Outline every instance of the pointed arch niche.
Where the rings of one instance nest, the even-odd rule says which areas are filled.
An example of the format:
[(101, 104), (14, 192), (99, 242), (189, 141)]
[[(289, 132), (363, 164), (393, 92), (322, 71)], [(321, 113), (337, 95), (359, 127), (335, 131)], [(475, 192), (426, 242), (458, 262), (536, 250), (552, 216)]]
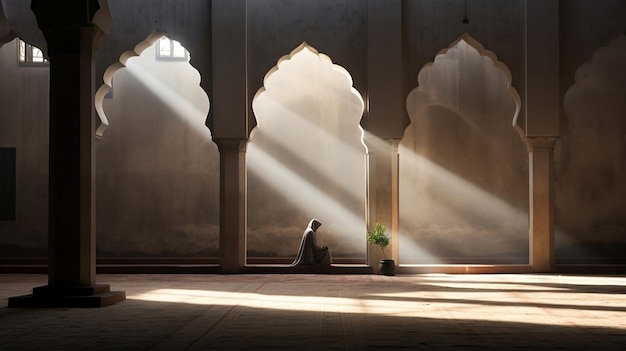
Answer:
[(440, 51), (433, 62), (426, 64), (418, 75), (418, 85), (407, 97), (407, 108), (411, 122), (405, 131), (399, 150), (400, 157), (399, 186), (399, 264), (528, 263), (528, 188), (527, 151), (518, 131), (514, 127), (520, 107), (519, 95), (511, 86), (511, 74), (492, 52), (485, 50), (479, 42), (465, 34), (447, 49)]
[(164, 45), (173, 43), (164, 34), (155, 31), (144, 41), (121, 56), (120, 61), (107, 69), (104, 78), (105, 84), (98, 90), (99, 106), (98, 112), (105, 124), (99, 130), (100, 139), (97, 144), (97, 240), (98, 257), (151, 257), (202, 258), (219, 257), (219, 153), (204, 122), (209, 110), (209, 98), (200, 86), (200, 74), (189, 62), (189, 52), (179, 60), (159, 59), (157, 48), (159, 41)]
[(347, 71), (306, 43), (302, 43), (288, 55), (283, 56), (264, 78), (264, 85), (253, 98), (253, 109), (257, 123), (247, 150), (248, 188), (248, 256), (250, 262), (261, 257), (277, 257), (288, 263), (295, 257), (303, 232), (311, 218), (318, 218), (323, 224), (319, 231), (320, 244), (329, 246), (335, 262), (347, 261), (364, 263), (366, 251), (365, 234), (365, 147), (362, 141), (363, 131), (359, 125), (365, 105), (360, 95), (352, 86), (352, 79)]
[(555, 147), (555, 258), (557, 263), (622, 263), (626, 246), (626, 208), (624, 200), (626, 196), (626, 101), (626, 36), (621, 35), (595, 53), (590, 61), (579, 67), (575, 76), (575, 83), (567, 90), (564, 100), (565, 117), (562, 123), (560, 142)]

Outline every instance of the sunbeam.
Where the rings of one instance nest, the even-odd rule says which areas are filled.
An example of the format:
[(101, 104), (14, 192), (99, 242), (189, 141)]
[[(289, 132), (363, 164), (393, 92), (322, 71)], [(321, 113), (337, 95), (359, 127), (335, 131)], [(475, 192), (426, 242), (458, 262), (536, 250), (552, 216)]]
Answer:
[[(450, 314), (461, 320), (473, 320), (497, 322), (532, 323), (539, 325), (560, 325), (560, 318), (551, 319), (539, 318), (548, 308), (562, 315), (577, 314), (579, 325), (600, 327), (614, 325), (623, 317), (623, 306), (590, 305), (584, 298), (587, 294), (596, 294), (606, 290), (597, 291), (597, 286), (611, 287), (622, 290), (626, 284), (622, 277), (591, 277), (536, 275), (516, 275), (512, 277), (501, 275), (496, 279), (489, 275), (461, 275), (429, 274), (420, 276), (419, 282), (403, 285), (404, 289), (390, 289), (373, 292), (365, 291), (352, 291), (347, 297), (292, 294), (277, 291), (274, 287), (259, 283), (246, 286), (245, 291), (236, 291), (205, 289), (185, 289), (167, 288), (157, 289), (128, 296), (129, 300), (134, 300), (241, 308), (322, 313), (335, 313), (380, 316), (393, 316), (403, 318), (441, 318), (442, 313)], [(576, 293), (581, 299), (544, 299), (557, 293)], [(602, 318), (597, 318), (597, 311), (602, 311)], [(481, 312), (477, 313), (478, 305)]]
[[(511, 85), (511, 72), (494, 54), (466, 33), (448, 48), (441, 51), (432, 62), (425, 65), (418, 74), (418, 86), (407, 96), (407, 108), (411, 121), (405, 132), (400, 148), (400, 226), (403, 243), (413, 241), (448, 263), (528, 263), (528, 152), (515, 127), (520, 107), (519, 95)], [(400, 263), (428, 263), (429, 258), (407, 250), (406, 245), (400, 245)]]
[(124, 62), (126, 66), (112, 73), (110, 94), (103, 101), (103, 107), (112, 122), (97, 144), (98, 174), (98, 251), (101, 256), (216, 257), (219, 251), (219, 152), (211, 137), (211, 133), (204, 123), (209, 110), (209, 98), (200, 85), (200, 74), (189, 62), (188, 55), (182, 55), (178, 44), (172, 52), (182, 57), (162, 57), (157, 55), (159, 43), (173, 42), (165, 36), (158, 40), (152, 36), (137, 46), (142, 48)]
[[(400, 232), (400, 258), (402, 263), (432, 263), (433, 255), (411, 242), (436, 241), (438, 235), (444, 237), (448, 245), (460, 247), (459, 254), (468, 253), (474, 254), (485, 251), (485, 245), (489, 248), (488, 252), (500, 257), (518, 256), (524, 258), (528, 243), (526, 233), (519, 230), (528, 226), (528, 214), (522, 209), (516, 207), (496, 196), (401, 145), (399, 152), (403, 174), (408, 175), (401, 180), (400, 201), (401, 205), (401, 220), (405, 223)], [(463, 234), (471, 227), (472, 239)]]
[[(173, 111), (176, 115), (187, 123), (195, 132), (211, 141), (211, 133), (204, 123), (209, 110), (209, 101), (206, 94), (201, 94), (205, 96), (199, 104), (194, 103), (189, 97), (181, 95), (180, 92), (154, 75), (153, 71), (144, 67), (144, 65), (135, 58), (131, 58), (128, 62), (126, 67), (128, 72), (147, 89), (153, 93)], [(185, 82), (185, 84), (198, 83), (196, 82)], [(199, 72), (197, 74), (199, 83)]]
[[(252, 143), (248, 149), (248, 170), (257, 176), (275, 192), (294, 203), (301, 211), (312, 214), (324, 224), (322, 233), (326, 232), (330, 233), (337, 232), (341, 233), (341, 240), (337, 242), (339, 250), (344, 246), (345, 252), (363, 251), (365, 246), (364, 237), (364, 230), (363, 213), (355, 213), (329, 194), (316, 186), (300, 175), (289, 166), (282, 163), (259, 147)], [(293, 194), (293, 189), (298, 189), (297, 193)], [(302, 233), (298, 232), (296, 238)]]
[(333, 64), (329, 58), (304, 43), (279, 60), (277, 65), (269, 71), (264, 80), (264, 85), (253, 99), (253, 109), (258, 122), (247, 151), (248, 183), (248, 256), (261, 255), (294, 256), (305, 226), (311, 218), (316, 218), (323, 223), (320, 233), (321, 241), (331, 249), (333, 257), (364, 258), (366, 253), (365, 194), (365, 148), (363, 142), (363, 131), (359, 123), (364, 107), (363, 100), (353, 87), (351, 77), (345, 69)]

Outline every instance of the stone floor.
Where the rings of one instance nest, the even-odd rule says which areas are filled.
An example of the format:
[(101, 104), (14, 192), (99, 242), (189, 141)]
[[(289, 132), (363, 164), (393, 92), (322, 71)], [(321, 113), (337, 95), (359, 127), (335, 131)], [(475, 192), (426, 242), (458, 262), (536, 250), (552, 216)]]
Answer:
[(221, 275), (98, 275), (97, 283), (110, 283), (112, 290), (125, 290), (127, 300), (112, 306), (93, 309), (32, 309), (6, 308), (8, 297), (29, 294), (33, 287), (47, 284), (45, 275), (0, 274), (0, 350), (403, 350), (531, 349), (552, 350), (624, 350), (626, 343), (626, 276), (595, 276), (512, 274), (468, 275), (430, 274), (389, 276), (371, 275), (287, 275), (283, 274)]

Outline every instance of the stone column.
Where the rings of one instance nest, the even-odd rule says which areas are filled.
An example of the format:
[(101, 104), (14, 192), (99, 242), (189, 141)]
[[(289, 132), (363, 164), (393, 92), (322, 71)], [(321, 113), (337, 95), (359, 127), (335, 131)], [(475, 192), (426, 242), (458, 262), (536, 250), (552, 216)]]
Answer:
[[(365, 140), (369, 148), (367, 156), (367, 177), (368, 210), (367, 225), (368, 231), (372, 231), (376, 223), (380, 223), (385, 226), (386, 232), (391, 238), (390, 246), (385, 251), (388, 259), (398, 260), (398, 150), (399, 139), (378, 140)], [(374, 273), (379, 273), (379, 261), (384, 257), (379, 247), (368, 244), (368, 250), (367, 261)]]
[(247, 0), (212, 0), (212, 41), (213, 101), (208, 125), (212, 132), (213, 138), (220, 150), (220, 264), (222, 273), (240, 273), (246, 262), (246, 233), (247, 229), (246, 192), (246, 150), (250, 127), (248, 122), (251, 103), (248, 95), (247, 72)]
[[(368, 186), (368, 214), (367, 223), (368, 231), (373, 231), (376, 221), (386, 226), (386, 233), (392, 237), (390, 245), (385, 251), (388, 259), (398, 260), (398, 146), (405, 128), (409, 121), (406, 113), (402, 48), (402, 0), (368, 0), (367, 5), (368, 51), (367, 70), (368, 88), (366, 104), (367, 108), (364, 126), (367, 131), (365, 141), (368, 148), (367, 162)], [(368, 263), (377, 274), (379, 270), (379, 260), (383, 257), (380, 248), (369, 245), (368, 250)]]
[(246, 165), (245, 158), (248, 139), (216, 139), (220, 154), (220, 264), (222, 273), (240, 273), (246, 262), (247, 197), (246, 180)]
[(529, 237), (529, 243), (530, 263), (534, 272), (548, 272), (553, 269), (554, 259), (554, 206), (553, 181), (553, 151), (556, 138), (526, 138), (529, 151), (529, 187), (530, 203), (529, 226), (530, 230)]
[(518, 124), (524, 132), (529, 151), (529, 185), (530, 189), (529, 214), (530, 221), (529, 225), (530, 263), (534, 272), (547, 272), (553, 270), (554, 252), (554, 210), (553, 187), (553, 148), (560, 132), (559, 114), (562, 100), (559, 83), (559, 0), (526, 0), (525, 5), (526, 29), (525, 68), (526, 72), (524, 92), (522, 99), (525, 103), (523, 107), (524, 115), (523, 122)]
[(44, 16), (44, 20), (38, 17), (39, 23), (47, 42), (50, 63), (49, 194), (49, 216), (48, 285), (33, 289), (33, 294), (9, 299), (9, 307), (99, 307), (125, 300), (125, 292), (111, 292), (108, 285), (96, 284), (95, 245), (95, 114), (94, 99), (95, 87), (94, 50), (96, 41), (103, 34), (97, 26), (91, 23), (81, 22), (76, 23), (66, 18), (60, 23), (53, 22), (57, 18), (50, 14), (52, 10), (45, 5), (34, 12), (39, 16)]

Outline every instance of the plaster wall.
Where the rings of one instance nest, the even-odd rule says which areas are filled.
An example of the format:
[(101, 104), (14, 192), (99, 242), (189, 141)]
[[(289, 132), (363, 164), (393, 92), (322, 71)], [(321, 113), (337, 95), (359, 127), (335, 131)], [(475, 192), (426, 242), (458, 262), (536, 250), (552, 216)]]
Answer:
[(97, 141), (97, 252), (100, 257), (122, 256), (153, 257), (214, 257), (218, 254), (219, 218), (219, 153), (204, 122), (209, 108), (208, 97), (198, 84), (200, 79), (198, 72), (185, 61), (155, 61), (155, 43), (139, 56), (129, 60), (128, 67), (120, 70), (114, 75), (112, 97), (105, 99), (104, 108), (110, 123), (101, 140)]
[(49, 70), (47, 66), (39, 67), (17, 66), (17, 38), (0, 47), (0, 147), (16, 147), (16, 221), (0, 221), (0, 257), (43, 257), (47, 255), (48, 147), (48, 98)]
[(96, 88), (101, 85), (104, 72), (113, 64), (118, 64), (122, 54), (127, 51), (134, 51), (136, 46), (147, 38), (155, 31), (162, 33), (173, 39), (179, 41), (191, 54), (191, 64), (200, 72), (201, 78), (200, 84), (210, 95), (211, 69), (211, 1), (201, 0), (135, 0), (131, 1), (119, 0), (107, 0), (112, 18), (112, 25), (100, 44), (97, 54), (96, 71)]
[(432, 64), (424, 67), (419, 76), (419, 86), (410, 93), (407, 102), (411, 122), (400, 145), (400, 235), (399, 260), (403, 264), (437, 263), (526, 263), (528, 256), (528, 165), (526, 148), (518, 133), (512, 126), (516, 110), (516, 102), (509, 88), (510, 83), (506, 74), (470, 36), (466, 36), (450, 48), (437, 56)]
[[(288, 0), (254, 0), (247, 3), (248, 35), (248, 93), (251, 98), (263, 84), (263, 79), (268, 70), (274, 66), (279, 58), (288, 53), (304, 41), (331, 58), (333, 62), (345, 68), (353, 78), (353, 85), (362, 95), (366, 89), (367, 51), (367, 2), (363, 0), (332, 0), (310, 1)], [(251, 120), (251, 129), (257, 121)]]
[(363, 102), (359, 94), (352, 87), (349, 75), (340, 67), (330, 62), (324, 54), (318, 54), (313, 47), (301, 45), (279, 61), (277, 70), (273, 70), (265, 80), (265, 85), (254, 98), (253, 105), (259, 123), (248, 146), (248, 256), (296, 256), (304, 228), (313, 217), (324, 223), (318, 231), (320, 242), (329, 247), (334, 258), (364, 259), (365, 253), (365, 149), (361, 139), (362, 131), (359, 125), (363, 111)]
[(623, 262), (626, 248), (626, 127), (624, 120), (626, 114), (625, 96), (626, 68), (624, 25), (626, 21), (626, 3), (618, 0), (603, 1), (599, 4), (578, 0), (574, 0), (561, 7), (560, 47), (561, 53), (561, 93), (563, 97), (563, 107), (560, 121), (561, 137), (555, 148), (555, 188), (556, 194), (555, 217), (555, 253), (557, 262), (602, 263)]
[[(624, 61), (618, 49), (604, 59), (594, 60), (592, 55), (623, 35), (626, 18), (626, 4), (620, 0), (605, 0), (596, 3), (585, 0), (559, 1), (559, 59), (560, 91), (563, 108), (559, 117), (561, 137), (555, 148), (556, 246), (558, 258), (589, 255), (600, 258), (613, 255), (607, 247), (616, 248), (621, 258), (626, 242), (624, 233), (623, 172), (623, 83)], [(127, 200), (133, 209), (145, 206), (155, 212), (142, 218), (141, 226), (149, 227), (151, 221), (174, 216), (175, 210), (160, 212), (153, 203), (169, 203), (173, 193), (181, 194), (182, 183), (195, 183), (199, 173), (195, 165), (184, 168), (211, 153), (208, 145), (194, 137), (177, 137), (191, 132), (189, 128), (174, 123), (173, 112), (132, 77), (115, 78), (114, 100), (121, 96), (127, 101), (116, 107), (107, 102), (111, 115), (111, 128), (131, 123), (123, 132), (109, 130), (98, 146), (98, 157), (109, 163), (107, 171), (98, 163), (98, 201), (106, 203), (98, 208), (98, 236), (104, 255), (120, 255), (128, 234), (106, 241), (106, 227), (123, 218), (131, 219), (119, 205), (128, 199), (112, 199), (114, 187), (132, 188), (132, 182), (147, 195), (154, 184), (165, 189), (146, 199)], [(366, 98), (368, 83), (368, 43), (367, 0), (320, 1), (272, 0), (247, 1), (246, 88), (250, 113), (252, 96), (263, 84), (263, 77), (279, 58), (305, 40), (350, 72), (356, 89)], [(0, 48), (0, 146), (15, 146), (18, 151), (18, 221), (0, 224), (0, 241), (8, 255), (44, 255), (46, 246), (47, 198), (47, 91), (47, 75), (37, 68), (16, 68), (14, 48), (11, 43)], [(402, 2), (403, 87), (407, 95), (416, 86), (418, 73), (437, 53), (466, 32), (498, 56), (511, 72), (512, 86), (520, 92), (523, 101), (525, 69), (523, 0), (500, 1), (482, 0), (468, 1), (467, 14), (470, 23), (463, 24), (464, 2), (451, 0), (407, 0)], [(119, 63), (121, 53), (132, 49), (156, 30), (182, 42), (191, 53), (191, 63), (200, 73), (200, 85), (210, 97), (212, 76), (211, 45), (211, 1), (109, 0), (113, 23), (97, 54), (97, 80), (111, 64)], [(3, 8), (12, 31), (44, 49), (45, 42), (24, 0), (2, 0)], [(187, 209), (205, 208), (209, 215), (201, 218), (194, 211), (173, 221), (206, 223), (213, 208), (190, 195), (174, 206)], [(167, 241), (154, 244), (154, 237), (141, 234), (150, 244), (140, 244), (131, 251), (135, 254), (166, 255)], [(598, 78), (590, 86), (574, 78), (588, 60), (594, 62), (594, 68), (585, 73)], [(150, 163), (160, 151), (169, 158), (173, 155), (173, 149), (185, 154), (162, 164)], [(226, 125), (238, 118), (248, 118), (250, 130), (255, 126), (254, 114), (246, 116), (219, 116)], [(126, 180), (114, 175), (113, 169), (122, 170), (122, 163), (133, 170)], [(583, 141), (576, 136), (583, 132), (595, 137)], [(388, 116), (389, 119), (401, 119), (408, 126), (407, 116)], [(123, 93), (122, 81), (129, 84), (127, 94)], [(202, 188), (215, 186), (198, 180)], [(435, 140), (433, 146), (449, 146)], [(193, 250), (177, 249), (179, 255)], [(128, 150), (141, 150), (131, 157)], [(131, 138), (126, 130), (136, 130)], [(131, 142), (141, 146), (127, 148)], [(183, 234), (165, 234), (173, 238)], [(590, 206), (603, 211), (589, 211)]]
[(418, 73), (426, 63), (432, 61), (438, 52), (447, 47), (466, 32), (486, 48), (495, 53), (500, 61), (506, 65), (511, 72), (512, 78), (512, 84), (519, 92), (523, 92), (524, 68), (524, 0), (503, 1), (475, 0), (467, 1), (467, 11), (468, 23), (463, 23), (465, 7), (463, 1), (453, 0), (409, 0), (403, 2), (403, 47), (406, 67), (405, 82), (405, 87), (407, 94), (415, 87)]

